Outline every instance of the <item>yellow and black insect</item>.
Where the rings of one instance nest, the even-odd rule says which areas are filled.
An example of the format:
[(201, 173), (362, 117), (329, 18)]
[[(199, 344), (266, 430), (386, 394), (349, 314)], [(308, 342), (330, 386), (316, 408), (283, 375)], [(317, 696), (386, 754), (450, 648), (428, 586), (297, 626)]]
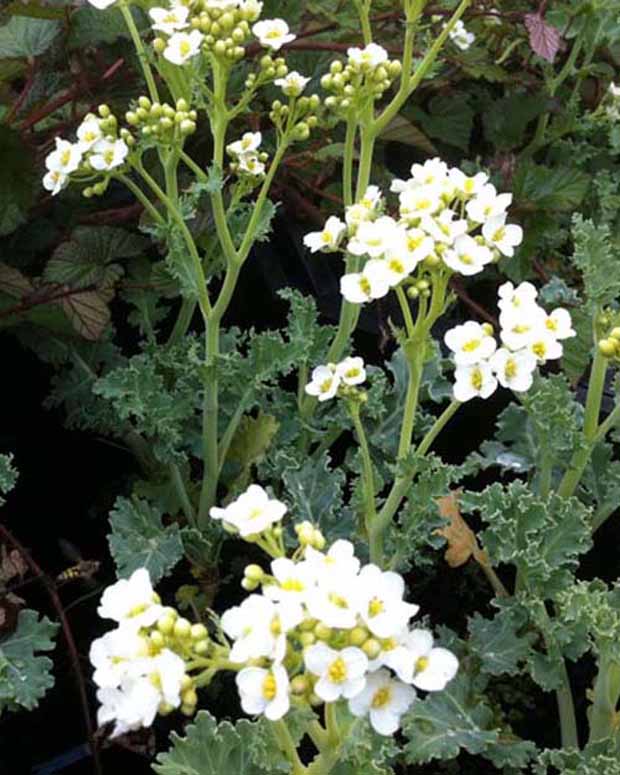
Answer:
[(74, 561), (74, 564), (63, 571), (56, 577), (56, 582), (60, 584), (75, 581), (82, 581), (91, 582), (98, 571), (100, 567), (100, 562), (93, 560), (84, 560), (81, 556), (77, 548), (71, 542), (61, 538), (59, 543), (62, 553), (69, 559)]

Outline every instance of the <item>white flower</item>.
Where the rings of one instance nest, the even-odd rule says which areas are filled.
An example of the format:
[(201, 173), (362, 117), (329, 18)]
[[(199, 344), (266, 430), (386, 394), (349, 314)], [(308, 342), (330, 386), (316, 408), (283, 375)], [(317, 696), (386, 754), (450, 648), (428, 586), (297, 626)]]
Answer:
[[(237, 4), (239, 8), (244, 14), (244, 18), (251, 22), (256, 21), (261, 15), (263, 8), (263, 3), (259, 0), (237, 0)], [(220, 2), (223, 0), (215, 0), (215, 2)], [(208, 0), (208, 2), (213, 2), (213, 0)]]
[(357, 624), (357, 617), (360, 605), (360, 590), (358, 584), (358, 577), (350, 573), (350, 569), (343, 565), (337, 565), (326, 575), (317, 575), (317, 586), (308, 597), (306, 601), (306, 606), (312, 618), (318, 619), (328, 627), (343, 629), (353, 629)]
[(498, 292), (499, 299), (498, 306), (502, 311), (513, 311), (515, 312), (537, 306), (535, 302), (538, 294), (537, 290), (534, 285), (528, 282), (522, 282), (516, 289), (511, 282), (507, 282), (499, 287)]
[(477, 195), (488, 182), (488, 176), (485, 172), (480, 172), (471, 177), (467, 176), (459, 168), (452, 168), (449, 172), (449, 178), (452, 183), (460, 194), (467, 196), (472, 196)]
[(312, 566), (305, 562), (297, 563), (288, 558), (281, 557), (273, 560), (271, 566), (272, 573), (277, 583), (265, 586), (263, 591), (266, 597), (275, 600), (294, 602), (300, 604), (304, 602), (315, 585), (316, 579)]
[(457, 238), (454, 243), (454, 248), (446, 250), (442, 255), (442, 259), (446, 265), (454, 271), (466, 276), (470, 276), (483, 271), (484, 266), (493, 261), (493, 256), (490, 250), (483, 245), (479, 245), (475, 239), (468, 235), (462, 235)]
[(425, 691), (439, 691), (444, 689), (448, 682), (452, 680), (458, 671), (458, 660), (453, 653), (443, 647), (433, 647), (433, 636), (428, 630), (416, 629), (408, 633), (403, 640), (403, 644), (408, 649), (410, 656), (410, 667), (406, 675), (398, 675), (401, 679)]
[(345, 209), (345, 220), (348, 226), (354, 227), (365, 221), (372, 220), (381, 206), (382, 202), (382, 195), (380, 190), (377, 186), (371, 185), (366, 190), (361, 200), (357, 203), (350, 206)]
[(410, 168), (411, 180), (420, 185), (442, 185), (448, 177), (448, 165), (436, 156), (435, 158), (426, 160), (423, 164), (414, 163)]
[(484, 398), (488, 398), (497, 388), (497, 380), (489, 363), (487, 362), (481, 362), (476, 364), (465, 366), (458, 366), (455, 370), (455, 382), (453, 390), (455, 399), (461, 402), (466, 402), (477, 396)]
[(116, 737), (130, 731), (149, 726), (153, 723), (161, 701), (161, 696), (160, 692), (147, 677), (127, 677), (122, 682), (120, 688), (102, 688), (97, 691), (97, 698), (101, 704), (97, 717), (100, 726), (115, 720), (115, 725), (111, 738)]
[(118, 139), (111, 141), (105, 139), (98, 142), (93, 148), (93, 153), (89, 158), (89, 162), (93, 169), (100, 171), (106, 171), (111, 170), (123, 164), (128, 154), (129, 149), (124, 140)]
[(405, 190), (399, 195), (400, 209), (401, 216), (408, 221), (420, 219), (423, 215), (433, 215), (442, 207), (441, 188), (435, 185), (422, 185), (415, 188), (409, 188)]
[(374, 43), (370, 43), (365, 48), (361, 49), (357, 47), (347, 49), (348, 63), (354, 67), (361, 69), (374, 69), (380, 65), (388, 61), (388, 52), (382, 47)]
[(545, 329), (536, 329), (533, 333), (531, 340), (527, 346), (530, 352), (537, 358), (539, 362), (543, 363), (549, 360), (556, 359), (562, 357), (563, 351), (563, 346), (550, 332)]
[(135, 659), (149, 657), (148, 642), (134, 630), (127, 627), (120, 627), (91, 642), (89, 656), (90, 662), (95, 668), (93, 679), (99, 688), (116, 688), (127, 675), (135, 674)]
[(277, 79), (274, 81), (275, 85), (281, 87), (283, 94), (288, 97), (296, 97), (300, 96), (311, 79), (303, 76), (296, 71), (290, 71), (286, 77)]
[(238, 164), (237, 171), (249, 174), (255, 176), (262, 176), (265, 172), (265, 165), (258, 157), (255, 153), (247, 153), (239, 156), (238, 159)]
[(499, 382), (503, 387), (511, 389), (517, 392), (524, 392), (530, 389), (533, 381), (533, 374), (537, 366), (537, 359), (531, 352), (526, 349), (513, 352), (501, 347), (490, 359), (491, 366), (497, 377)]
[(457, 365), (472, 365), (489, 358), (496, 351), (496, 342), (494, 337), (490, 336), (484, 326), (474, 321), (470, 321), (449, 330), (444, 337), (445, 344), (454, 354), (454, 360)]
[(225, 611), (221, 618), (221, 625), (224, 632), (234, 641), (229, 658), (231, 662), (244, 663), (252, 659), (263, 657), (279, 661), (283, 660), (286, 649), (286, 633), (298, 625), (303, 620), (303, 612), (301, 606), (295, 602), (276, 603), (262, 595), (252, 594), (240, 604)]
[(371, 725), (378, 734), (389, 736), (393, 735), (399, 729), (401, 716), (409, 709), (416, 697), (415, 691), (412, 687), (395, 680), (387, 670), (381, 669), (367, 676), (366, 687), (357, 695), (349, 700), (348, 705), (353, 716), (362, 717), (369, 715)]
[(210, 516), (215, 519), (222, 519), (224, 523), (237, 528), (241, 537), (258, 534), (266, 530), (273, 524), (281, 520), (288, 509), (284, 504), (275, 499), (270, 499), (266, 491), (258, 485), (253, 484), (249, 486), (247, 490), (234, 501), (224, 508), (212, 507), (210, 511)]
[(336, 250), (346, 229), (346, 224), (335, 216), (331, 216), (326, 222), (322, 231), (318, 232), (313, 232), (305, 235), (303, 241), (305, 246), (309, 248), (312, 253), (319, 251), (327, 252)]
[(168, 35), (172, 35), (176, 32), (184, 29), (189, 26), (188, 21), (189, 10), (186, 6), (179, 4), (175, 4), (169, 9), (156, 7), (149, 10), (149, 15), (153, 21), (152, 30), (160, 31)]
[(164, 58), (173, 64), (181, 66), (187, 63), (190, 59), (199, 54), (204, 37), (199, 30), (193, 30), (189, 33), (181, 32), (176, 32), (168, 39), (166, 47), (163, 52)]
[(152, 684), (159, 689), (161, 696), (161, 701), (175, 708), (181, 706), (181, 692), (185, 671), (185, 661), (169, 649), (163, 649), (159, 654), (150, 660), (147, 669), (147, 675)]
[(100, 10), (104, 10), (114, 4), (117, 0), (87, 0), (91, 5)]
[(434, 250), (434, 240), (421, 229), (415, 227), (406, 230), (404, 239), (406, 251), (410, 254), (416, 265), (432, 254)]
[(326, 554), (318, 551), (309, 545), (305, 550), (305, 557), (307, 562), (313, 569), (317, 578), (325, 578), (329, 575), (343, 577), (355, 577), (360, 569), (360, 560), (355, 557), (353, 544), (348, 540), (340, 539), (334, 542)]
[(608, 88), (608, 90), (610, 94), (614, 100), (620, 99), (620, 86), (616, 86), (615, 82), (611, 82)]
[(550, 314), (545, 316), (544, 325), (547, 330), (555, 339), (562, 340), (576, 336), (576, 332), (572, 327), (572, 320), (569, 312), (562, 308), (555, 308)]
[(352, 303), (363, 303), (387, 295), (390, 289), (390, 276), (389, 271), (384, 261), (377, 259), (372, 259), (366, 263), (362, 272), (342, 275), (340, 282), (340, 290), (345, 299)]
[(305, 387), (305, 392), (309, 395), (317, 397), (321, 403), (336, 396), (341, 380), (340, 376), (336, 372), (336, 366), (332, 364), (318, 366), (314, 369), (311, 376), (311, 380)]
[(239, 156), (257, 151), (262, 143), (262, 136), (261, 132), (247, 132), (242, 135), (241, 139), (227, 145), (226, 149), (230, 156)]
[(53, 196), (57, 195), (61, 190), (65, 188), (70, 178), (65, 174), (55, 171), (48, 171), (43, 178), (43, 187), (47, 190), (51, 192)]
[(352, 386), (362, 384), (366, 378), (366, 372), (364, 366), (364, 360), (360, 357), (353, 357), (349, 356), (336, 365), (336, 373), (346, 385)]
[(364, 566), (359, 574), (358, 581), (360, 588), (360, 614), (368, 629), (376, 636), (380, 638), (388, 638), (394, 636), (407, 626), (409, 621), (419, 610), (419, 606), (403, 602), (405, 587), (403, 578), (398, 574), (390, 571), (384, 572), (372, 563)]
[(247, 667), (240, 671), (235, 679), (240, 695), (241, 705), (245, 713), (252, 715), (264, 714), (270, 721), (276, 721), (282, 718), (288, 711), (290, 706), (289, 693), (289, 677), (283, 665), (275, 665), (269, 670), (257, 667)]
[(267, 47), (277, 51), (284, 45), (295, 40), (296, 36), (290, 33), (289, 26), (284, 20), (277, 18), (278, 19), (263, 20), (253, 25), (252, 32), (256, 36), (263, 47)]
[(489, 244), (496, 248), (503, 256), (512, 257), (514, 254), (514, 248), (522, 243), (523, 237), (523, 231), (520, 226), (512, 224), (506, 225), (506, 215), (504, 214), (489, 219), (482, 227), (482, 235)]
[(489, 219), (504, 214), (512, 201), (512, 194), (506, 193), (498, 195), (495, 187), (491, 184), (486, 184), (480, 191), (476, 197), (467, 203), (466, 210), (468, 217), (473, 221), (477, 223), (484, 223)]
[(365, 685), (365, 674), (368, 667), (368, 659), (361, 649), (354, 647), (348, 647), (339, 651), (329, 648), (325, 643), (319, 643), (306, 648), (304, 652), (304, 660), (306, 667), (310, 672), (319, 677), (314, 689), (315, 693), (326, 702), (333, 702), (342, 697), (349, 699), (360, 693)]
[(83, 152), (91, 150), (95, 144), (102, 140), (103, 136), (97, 117), (92, 114), (88, 114), (77, 129), (78, 147)]
[(99, 617), (112, 619), (124, 625), (130, 625), (136, 629), (153, 625), (160, 616), (163, 610), (158, 598), (152, 587), (148, 571), (144, 568), (139, 568), (127, 579), (122, 579), (105, 589), (97, 610)]
[(349, 242), (347, 246), (348, 252), (356, 256), (367, 255), (374, 258), (382, 256), (392, 247), (397, 245), (402, 235), (401, 231), (395, 221), (390, 216), (383, 216), (374, 221), (365, 221), (360, 223), (355, 235)]
[(436, 241), (445, 244), (452, 245), (457, 238), (467, 233), (467, 221), (459, 218), (453, 210), (446, 208), (439, 215), (433, 216), (426, 215), (421, 218), (420, 223), (420, 227)]
[(398, 286), (400, 282), (411, 274), (417, 265), (417, 263), (412, 254), (408, 253), (403, 247), (400, 251), (393, 249), (389, 251), (384, 260), (386, 273), (390, 286), (394, 287)]
[[(540, 331), (545, 332), (545, 322), (546, 314), (542, 308), (535, 304), (523, 307), (518, 307), (516, 311), (509, 308), (501, 310), (499, 318), (501, 328), (500, 337), (504, 345), (512, 350), (519, 350), (530, 345), (534, 336)], [(551, 334), (547, 331), (547, 336)]]
[(462, 50), (467, 50), (475, 40), (475, 35), (472, 33), (467, 31), (462, 20), (458, 20), (454, 26), (450, 31), (449, 36), (455, 45)]
[(61, 173), (65, 175), (69, 174), (77, 169), (82, 159), (82, 151), (77, 143), (73, 144), (67, 141), (57, 137), (55, 141), (56, 145), (55, 150), (48, 155), (45, 161), (46, 167), (49, 171)]

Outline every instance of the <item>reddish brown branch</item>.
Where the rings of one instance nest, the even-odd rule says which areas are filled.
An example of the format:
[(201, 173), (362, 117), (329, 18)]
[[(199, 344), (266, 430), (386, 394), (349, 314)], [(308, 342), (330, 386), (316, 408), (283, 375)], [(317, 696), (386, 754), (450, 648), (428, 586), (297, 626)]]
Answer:
[(17, 550), (31, 570), (42, 583), (46, 589), (52, 604), (59, 618), (76, 679), (84, 721), (93, 759), (95, 775), (102, 775), (102, 769), (93, 725), (89, 707), (85, 681), (82, 672), (78, 653), (74, 637), (54, 580), (43, 571), (23, 545), (13, 535), (5, 526), (0, 523), (0, 535)]

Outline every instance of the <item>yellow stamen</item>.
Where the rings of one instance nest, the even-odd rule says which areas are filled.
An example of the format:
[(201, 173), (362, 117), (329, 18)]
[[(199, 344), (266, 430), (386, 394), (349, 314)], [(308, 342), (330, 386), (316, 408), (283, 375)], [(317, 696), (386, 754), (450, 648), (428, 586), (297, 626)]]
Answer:
[(374, 709), (379, 709), (383, 708), (391, 702), (392, 696), (392, 690), (388, 687), (382, 687), (374, 694), (371, 703), (371, 707)]
[(343, 683), (347, 678), (347, 668), (343, 659), (339, 657), (331, 663), (328, 668), (328, 674), (329, 680), (333, 683)]

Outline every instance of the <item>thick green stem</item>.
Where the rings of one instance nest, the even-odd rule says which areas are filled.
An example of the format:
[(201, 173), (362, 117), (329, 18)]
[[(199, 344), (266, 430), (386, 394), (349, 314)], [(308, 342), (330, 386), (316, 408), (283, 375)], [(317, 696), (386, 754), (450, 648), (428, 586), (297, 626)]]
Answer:
[(589, 744), (612, 737), (617, 730), (618, 714), (617, 707), (620, 696), (620, 664), (603, 653), (598, 659), (598, 671), (594, 685), (592, 696), (592, 704), (589, 715), (589, 723), (590, 729)]
[(303, 775), (308, 771), (299, 758), (296, 747), (285, 720), (279, 720), (270, 723), (280, 748), (292, 766), (291, 775)]
[(172, 346), (184, 338), (189, 328), (196, 308), (196, 302), (192, 299), (183, 299), (172, 331), (167, 342), (168, 346)]
[(411, 354), (407, 353), (408, 376), (409, 376), (402, 424), (398, 450), (398, 459), (403, 460), (408, 454), (411, 448), (413, 432), (423, 369), (424, 351), (424, 342), (416, 339), (407, 343), (407, 349), (411, 349)]
[(123, 16), (136, 50), (143, 72), (151, 100), (155, 102), (160, 102), (157, 88), (144, 45), (132, 15), (131, 11), (126, 2), (122, 0), (119, 7)]
[(343, 198), (345, 207), (353, 205), (353, 161), (355, 146), (355, 140), (357, 132), (357, 125), (355, 116), (351, 115), (347, 121), (343, 160)]
[(201, 527), (207, 519), (210, 509), (215, 502), (219, 472), (218, 437), (218, 387), (217, 360), (219, 352), (220, 319), (213, 317), (207, 321), (204, 389), (202, 438), (203, 448), (203, 475), (198, 516), (198, 523)]
[(591, 372), (585, 410), (582, 446), (576, 451), (571, 460), (558, 489), (558, 494), (563, 497), (569, 497), (573, 495), (577, 488), (592, 453), (593, 448), (598, 438), (598, 426), (603, 393), (608, 365), (608, 360), (602, 355), (597, 346)]

